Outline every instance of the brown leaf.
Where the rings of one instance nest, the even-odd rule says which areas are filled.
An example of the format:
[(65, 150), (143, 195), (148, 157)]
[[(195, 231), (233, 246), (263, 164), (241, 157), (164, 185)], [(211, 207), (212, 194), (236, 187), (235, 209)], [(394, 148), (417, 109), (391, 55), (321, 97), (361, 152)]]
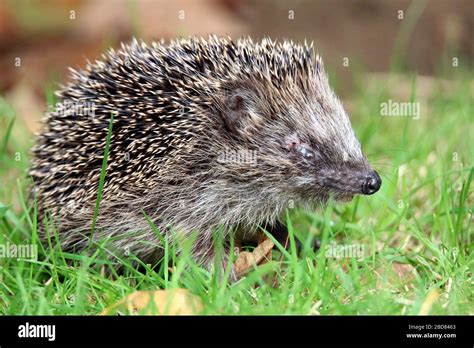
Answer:
[(267, 262), (267, 260), (271, 260), (272, 254), (272, 250), (275, 244), (269, 239), (265, 237), (259, 244), (252, 252), (244, 251), (239, 254), (234, 264), (234, 269), (238, 278), (247, 273), (252, 267)]
[(184, 289), (175, 289), (171, 290), (137, 291), (128, 295), (118, 302), (110, 306), (101, 312), (100, 315), (108, 315), (116, 313), (125, 314), (158, 315), (160, 314), (177, 315), (191, 315), (200, 313), (203, 309), (203, 305), (201, 299), (197, 296)]

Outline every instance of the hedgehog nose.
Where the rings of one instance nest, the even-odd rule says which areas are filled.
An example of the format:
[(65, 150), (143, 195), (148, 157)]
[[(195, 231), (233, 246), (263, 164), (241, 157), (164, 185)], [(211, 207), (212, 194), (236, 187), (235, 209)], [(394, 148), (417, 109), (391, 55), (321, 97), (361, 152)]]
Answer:
[(373, 194), (378, 191), (381, 185), (382, 181), (380, 177), (376, 171), (373, 171), (367, 175), (362, 186), (362, 193), (366, 195), (370, 195)]

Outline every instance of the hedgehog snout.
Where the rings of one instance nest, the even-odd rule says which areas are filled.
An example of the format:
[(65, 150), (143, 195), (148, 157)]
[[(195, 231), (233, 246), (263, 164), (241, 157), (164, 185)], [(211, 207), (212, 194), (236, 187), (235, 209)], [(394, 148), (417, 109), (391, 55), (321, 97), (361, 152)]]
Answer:
[(375, 193), (380, 189), (382, 182), (382, 181), (378, 173), (374, 170), (366, 175), (365, 179), (362, 185), (362, 190), (361, 192), (366, 195), (371, 195)]
[(381, 188), (382, 181), (377, 171), (370, 169), (360, 169), (356, 170), (352, 169), (333, 169), (331, 170), (326, 170), (320, 173), (320, 185), (327, 188), (337, 195), (350, 196), (357, 194), (371, 195), (377, 192)]

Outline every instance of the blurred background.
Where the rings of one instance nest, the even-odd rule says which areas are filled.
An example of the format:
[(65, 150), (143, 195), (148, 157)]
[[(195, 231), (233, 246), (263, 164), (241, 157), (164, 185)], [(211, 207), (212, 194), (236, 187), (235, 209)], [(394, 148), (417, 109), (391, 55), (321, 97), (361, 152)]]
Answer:
[(46, 108), (49, 91), (54, 91), (59, 83), (67, 81), (67, 67), (84, 68), (87, 59), (93, 60), (100, 57), (101, 52), (135, 36), (147, 40), (193, 35), (204, 36), (213, 33), (235, 37), (247, 35), (256, 38), (267, 36), (278, 39), (289, 38), (298, 41), (314, 41), (316, 50), (321, 53), (334, 85), (343, 97), (350, 96), (355, 70), (367, 72), (366, 84), (388, 72), (413, 72), (423, 76), (437, 75), (455, 60), (463, 69), (471, 69), (474, 53), (474, 4), (472, 0), (413, 0), (382, 1), (372, 0), (296, 0), (290, 1), (276, 0), (155, 0), (45, 0), (41, 1), (15, 0), (0, 0), (0, 93), (14, 109), (30, 131), (38, 131), (38, 121)]

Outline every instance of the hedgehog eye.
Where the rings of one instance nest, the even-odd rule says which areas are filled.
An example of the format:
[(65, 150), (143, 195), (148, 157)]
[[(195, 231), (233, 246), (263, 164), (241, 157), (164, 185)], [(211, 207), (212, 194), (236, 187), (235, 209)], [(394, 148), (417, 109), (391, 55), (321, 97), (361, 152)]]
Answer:
[(296, 148), (295, 149), (298, 154), (305, 159), (309, 160), (314, 158), (315, 157), (315, 153), (310, 149), (305, 146), (303, 146), (299, 145), (301, 146), (296, 146)]

